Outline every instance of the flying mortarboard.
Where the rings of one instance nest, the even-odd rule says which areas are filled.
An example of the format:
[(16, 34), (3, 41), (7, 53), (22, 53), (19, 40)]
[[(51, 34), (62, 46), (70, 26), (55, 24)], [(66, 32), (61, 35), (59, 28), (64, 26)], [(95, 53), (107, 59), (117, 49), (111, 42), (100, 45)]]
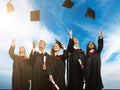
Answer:
[(62, 5), (64, 7), (68, 8), (72, 8), (75, 3), (70, 0), (65, 0)]
[(34, 11), (31, 11), (30, 14), (30, 21), (39, 21), (40, 19), (40, 11), (38, 10)]
[(12, 3), (10, 2), (12, 1), (9, 1), (6, 6), (7, 10), (7, 13), (9, 13), (13, 11), (14, 13), (14, 7)]
[(94, 20), (95, 20), (95, 11), (92, 9), (88, 7), (86, 13), (85, 12), (85, 17), (88, 17)]
[(61, 46), (62, 43), (56, 39), (55, 40), (55, 41), (60, 47), (61, 48), (63, 49), (62, 44)]

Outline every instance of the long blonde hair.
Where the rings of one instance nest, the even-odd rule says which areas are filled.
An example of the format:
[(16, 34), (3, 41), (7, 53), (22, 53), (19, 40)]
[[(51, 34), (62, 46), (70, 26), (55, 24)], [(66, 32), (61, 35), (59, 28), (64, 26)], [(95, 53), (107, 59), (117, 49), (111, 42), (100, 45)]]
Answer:
[(26, 60), (28, 58), (26, 50), (24, 46), (20, 46), (19, 49), (19, 56), (21, 56), (21, 53), (20, 48), (23, 48), (24, 50), (24, 54), (23, 55), (25, 58)]

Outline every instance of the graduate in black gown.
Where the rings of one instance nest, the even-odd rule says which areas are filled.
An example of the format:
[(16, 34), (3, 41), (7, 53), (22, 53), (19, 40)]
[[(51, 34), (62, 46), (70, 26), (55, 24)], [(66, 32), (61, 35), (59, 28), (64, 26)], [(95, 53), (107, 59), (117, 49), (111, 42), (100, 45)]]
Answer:
[(86, 90), (102, 90), (103, 86), (101, 75), (101, 56), (100, 58), (101, 51), (103, 47), (103, 39), (102, 32), (101, 30), (99, 34), (101, 35), (98, 37), (98, 48), (96, 48), (96, 44), (95, 46), (94, 42), (89, 42), (87, 46), (86, 55), (85, 68), (85, 70), (86, 74), (85, 72), (86, 78)]
[(15, 55), (14, 53), (15, 49), (15, 41), (13, 38), (12, 42), (12, 46), (11, 44), (9, 51), (9, 54), (13, 61), (13, 66), (12, 81), (12, 90), (29, 90), (29, 86), (30, 74), (30, 68), (28, 62), (29, 59), (28, 59), (26, 55), (26, 51), (24, 47), (23, 46), (19, 47), (19, 55)]
[(69, 81), (68, 84), (68, 88), (66, 89), (71, 90), (83, 90), (83, 85), (84, 81), (83, 83), (84, 79), (84, 65), (85, 61), (84, 63), (85, 58), (85, 54), (83, 50), (79, 48), (79, 42), (77, 38), (72, 38), (72, 30), (68, 30), (70, 37), (68, 46), (67, 51), (71, 53), (72, 54), (68, 57), (69, 59), (68, 63), (69, 65), (69, 74), (68, 72), (69, 76), (69, 80), (68, 78)]
[(31, 89), (34, 90), (52, 90), (50, 88), (50, 84), (49, 77), (47, 71), (48, 66), (47, 66), (50, 59), (50, 57), (47, 52), (44, 51), (46, 46), (46, 45), (45, 41), (41, 40), (39, 42), (39, 50), (38, 51), (34, 50), (35, 48), (34, 44), (33, 43), (33, 48), (30, 55), (31, 59), (32, 71), (32, 79), (31, 77), (32, 81), (32, 85)]
[(52, 83), (53, 85), (53, 89), (51, 90), (57, 90), (57, 87), (54, 87), (57, 85), (59, 88), (59, 90), (66, 90), (65, 87), (65, 62), (66, 56), (63, 54), (60, 55), (59, 52), (60, 54), (60, 49), (65, 47), (64, 46), (64, 45), (58, 42), (54, 43), (54, 44), (51, 50), (51, 62), (50, 60), (51, 63), (49, 65), (50, 69), (49, 67), (50, 71), (49, 69), (49, 79)]

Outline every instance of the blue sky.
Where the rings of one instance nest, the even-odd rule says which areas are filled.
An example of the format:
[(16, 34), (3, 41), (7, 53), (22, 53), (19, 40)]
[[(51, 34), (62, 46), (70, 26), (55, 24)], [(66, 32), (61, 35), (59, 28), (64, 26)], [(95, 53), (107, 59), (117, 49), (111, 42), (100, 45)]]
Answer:
[[(16, 48), (15, 53), (18, 54), (18, 47), (23, 44), (26, 48), (29, 56), (30, 51), (32, 48), (32, 41), (35, 40), (38, 42), (41, 39), (45, 40), (47, 43), (46, 51), (49, 53), (52, 45), (54, 43), (54, 39), (56, 38), (62, 42), (67, 46), (68, 41), (69, 37), (67, 30), (67, 28), (68, 28), (72, 29), (73, 33), (73, 37), (77, 37), (79, 39), (80, 43), (80, 48), (82, 48), (85, 52), (86, 50), (86, 46), (89, 41), (93, 41), (97, 44), (98, 33), (100, 29), (101, 30), (103, 31), (104, 41), (104, 47), (101, 55), (102, 61), (102, 68), (101, 74), (102, 72), (102, 77), (105, 89), (120, 89), (119, 83), (120, 83), (120, 51), (120, 34), (119, 36), (120, 30), (120, 2), (117, 0), (72, 0), (75, 4), (72, 9), (65, 8), (61, 6), (64, 0), (13, 0), (12, 2), (15, 8), (15, 12), (13, 12), (9, 14), (7, 14), (6, 9), (6, 3), (10, 0), (0, 0), (0, 54), (0, 89), (10, 89), (11, 87), (12, 71), (12, 66), (13, 62), (10, 58), (8, 54), (9, 46), (10, 48), (12, 38), (16, 38)], [(32, 10), (40, 10), (40, 21), (34, 22), (30, 22), (30, 11), (34, 11)], [(86, 11), (86, 10), (89, 6), (90, 7), (95, 10), (96, 14), (96, 20), (92, 20), (84, 16)]]

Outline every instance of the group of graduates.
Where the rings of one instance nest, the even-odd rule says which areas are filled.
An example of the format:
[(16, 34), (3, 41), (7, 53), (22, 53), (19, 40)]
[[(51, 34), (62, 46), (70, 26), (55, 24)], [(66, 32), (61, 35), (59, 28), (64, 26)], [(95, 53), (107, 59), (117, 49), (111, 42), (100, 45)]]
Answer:
[[(19, 53), (18, 55), (14, 54), (15, 46), (15, 42), (14, 38), (12, 41), (12, 45), (11, 45), (9, 50), (9, 54), (13, 61), (13, 66), (12, 85), (12, 90), (29, 90), (31, 85), (31, 90), (84, 90), (82, 89), (89, 90), (102, 90), (103, 86), (103, 85), (101, 77), (101, 61), (100, 54), (103, 47), (103, 40), (102, 31), (100, 31), (98, 39), (98, 48), (96, 48), (96, 45), (92, 42), (90, 41), (87, 46), (86, 53), (86, 55), (83, 50), (79, 48), (79, 42), (77, 38), (72, 38), (72, 31), (70, 30), (68, 30), (68, 32), (70, 36), (68, 45), (66, 49), (65, 50), (64, 44), (56, 40), (56, 41), (52, 47), (51, 49), (50, 56), (48, 53), (44, 51), (46, 46), (46, 42), (44, 40), (40, 40), (38, 45), (39, 49), (40, 50), (36, 50), (36, 44), (37, 43), (33, 42), (33, 48), (31, 51), (29, 59), (26, 54), (26, 50), (24, 47), (24, 46), (19, 47)], [(64, 50), (63, 51), (63, 54), (58, 54), (60, 53), (60, 49)], [(85, 88), (84, 86), (85, 84)]]

